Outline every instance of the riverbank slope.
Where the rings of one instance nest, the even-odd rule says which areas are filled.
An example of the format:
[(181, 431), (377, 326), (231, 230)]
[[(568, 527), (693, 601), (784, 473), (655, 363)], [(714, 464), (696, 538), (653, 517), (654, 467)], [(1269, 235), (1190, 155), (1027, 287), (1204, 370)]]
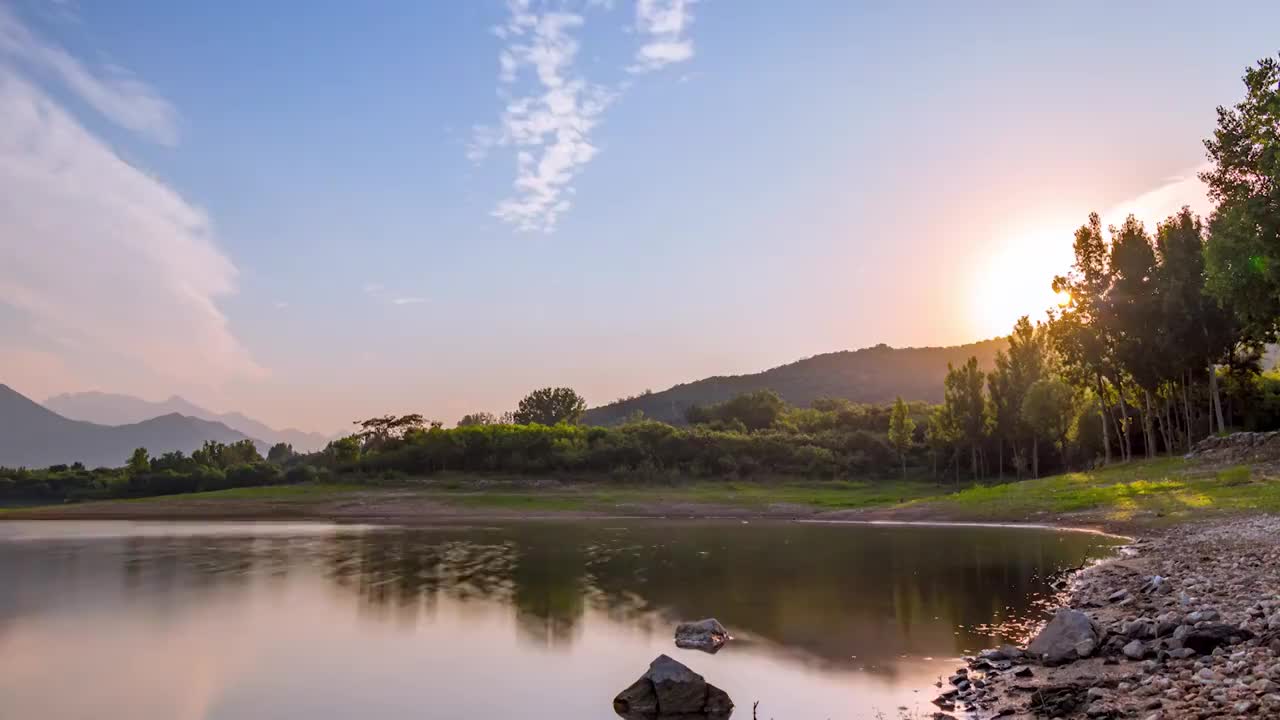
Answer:
[(1179, 459), (1162, 459), (1019, 482), (995, 482), (955, 490), (954, 486), (923, 480), (827, 481), (795, 478), (724, 481), (696, 480), (655, 484), (601, 480), (506, 476), (437, 476), (388, 484), (303, 484), (234, 489), (226, 491), (0, 510), (0, 519), (312, 519), (343, 522), (426, 523), (491, 518), (600, 517), (722, 517), (830, 520), (1011, 522), (1087, 527), (1127, 533), (1183, 523), (1280, 511), (1280, 482), (1269, 465), (1226, 465)]

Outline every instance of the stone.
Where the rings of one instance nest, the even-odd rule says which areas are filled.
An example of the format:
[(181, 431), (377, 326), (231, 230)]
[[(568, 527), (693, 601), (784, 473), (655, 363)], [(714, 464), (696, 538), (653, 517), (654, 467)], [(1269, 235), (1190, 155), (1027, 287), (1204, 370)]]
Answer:
[(640, 678), (616, 696), (613, 702), (614, 709), (619, 714), (634, 714), (638, 716), (656, 715), (658, 711), (657, 699), (653, 685), (646, 676)]
[(1253, 638), (1254, 634), (1247, 629), (1225, 624), (1206, 624), (1190, 630), (1182, 640), (1182, 645), (1200, 654), (1209, 654), (1222, 647)]
[(1098, 641), (1097, 632), (1090, 618), (1082, 612), (1067, 608), (1063, 608), (1058, 610), (1050, 621), (1031, 642), (1026, 649), (1028, 653), (1051, 665), (1064, 663), (1078, 659), (1077, 645), (1085, 641), (1092, 642), (1095, 648)]
[(680, 623), (675, 630), (675, 643), (677, 647), (684, 649), (696, 649), (711, 653), (717, 652), (730, 637), (726, 628), (717, 620), (713, 618), (707, 618), (702, 620)]
[(1145, 656), (1147, 649), (1145, 645), (1139, 640), (1132, 640), (1123, 647), (1122, 651), (1125, 656), (1131, 660), (1140, 660)]
[(703, 677), (666, 655), (662, 655), (651, 664), (648, 676), (654, 687), (660, 712), (664, 714), (697, 712), (702, 710), (706, 702), (707, 685)]
[(613, 706), (616, 713), (627, 720), (663, 720), (679, 717), (683, 720), (726, 720), (732, 711), (733, 703), (724, 691), (707, 683), (703, 677), (677, 661), (662, 654), (651, 663), (648, 672), (614, 698)]

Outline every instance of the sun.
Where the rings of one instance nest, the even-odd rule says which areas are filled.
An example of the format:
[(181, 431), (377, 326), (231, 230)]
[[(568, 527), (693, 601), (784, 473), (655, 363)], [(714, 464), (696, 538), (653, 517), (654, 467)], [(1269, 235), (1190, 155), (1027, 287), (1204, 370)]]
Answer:
[(1020, 233), (990, 249), (976, 262), (977, 266), (971, 274), (973, 284), (968, 295), (970, 305), (968, 314), (974, 335), (981, 338), (999, 337), (1008, 334), (1019, 317), (1027, 314), (1033, 322), (1046, 320), (1046, 311), (1067, 306), (1072, 299), (1067, 291), (1055, 291), (1052, 286), (1054, 277), (1063, 273), (1070, 263), (1070, 245), (1062, 239), (1070, 237), (1070, 233), (1055, 229)]

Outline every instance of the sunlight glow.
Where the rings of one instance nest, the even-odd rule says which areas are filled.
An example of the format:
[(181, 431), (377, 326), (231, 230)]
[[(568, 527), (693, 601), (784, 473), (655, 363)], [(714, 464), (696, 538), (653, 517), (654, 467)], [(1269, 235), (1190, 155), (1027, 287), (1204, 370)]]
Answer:
[(983, 262), (971, 275), (975, 284), (967, 294), (970, 301), (968, 316), (974, 337), (989, 338), (1007, 335), (1018, 318), (1027, 314), (1033, 322), (1046, 320), (1046, 311), (1064, 306), (1070, 299), (1069, 294), (1055, 292), (1052, 287), (1053, 277), (1068, 271), (1071, 261), (1071, 239), (1074, 226), (1068, 219), (1061, 222), (1047, 222), (1037, 227), (1013, 229), (984, 254)]

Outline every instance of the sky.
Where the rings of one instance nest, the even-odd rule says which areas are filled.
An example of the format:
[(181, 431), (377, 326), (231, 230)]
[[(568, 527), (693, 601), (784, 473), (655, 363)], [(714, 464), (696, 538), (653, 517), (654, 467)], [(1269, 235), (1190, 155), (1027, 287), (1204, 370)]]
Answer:
[(159, 400), (176, 393), (216, 411), (238, 410), (274, 426), (333, 432), (371, 415), (414, 411), (451, 424), (467, 412), (510, 410), (529, 389), (574, 386), (592, 405), (710, 375), (754, 372), (815, 354), (874, 345), (949, 345), (1003, 335), (1020, 314), (1039, 316), (1054, 302), (1048, 283), (1070, 263), (1071, 232), (1094, 210), (1113, 223), (1132, 211), (1152, 225), (1184, 204), (1208, 211), (1198, 179), (1217, 106), (1240, 100), (1244, 67), (1275, 51), (1280, 5), (1177, 3), (860, 3), (843, 0), (489, 0), (302, 3), (0, 0), (0, 381), (38, 400), (60, 392), (98, 390)]

